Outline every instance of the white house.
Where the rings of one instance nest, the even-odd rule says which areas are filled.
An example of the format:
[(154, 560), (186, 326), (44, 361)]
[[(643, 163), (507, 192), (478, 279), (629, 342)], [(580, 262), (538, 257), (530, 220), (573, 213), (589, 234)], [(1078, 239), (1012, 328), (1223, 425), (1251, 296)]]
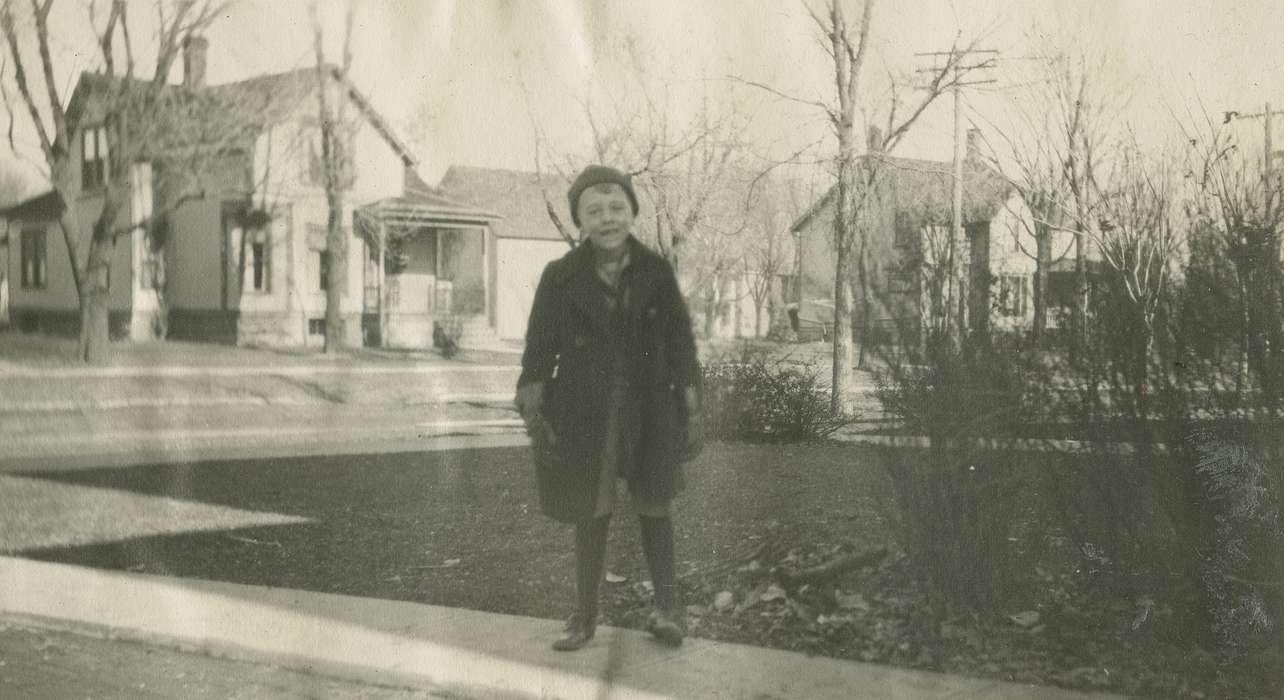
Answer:
[[(184, 43), (185, 83), (167, 88), (204, 99), (213, 109), (191, 119), (236, 122), (239, 138), (228, 140), (194, 172), (181, 195), (174, 184), (182, 155), (201, 146), (178, 143), (170, 151), (131, 167), (130, 203), (121, 223), (134, 227), (131, 236), (118, 241), (113, 256), (110, 302), (111, 329), (114, 337), (151, 338), (163, 313), (171, 337), (251, 344), (296, 346), (321, 343), (323, 334), (327, 206), (320, 178), (316, 69), (311, 68), (208, 87), (203, 80), (207, 41), (197, 38)], [(326, 88), (350, 99), (347, 152), (351, 166), (344, 195), (346, 244), (342, 314), (348, 343), (428, 347), (436, 323), (458, 334), (467, 327), (485, 336), (494, 327), (493, 238), (489, 225), (500, 216), (441, 195), (418, 179), (415, 157), (359, 91), (333, 70), (326, 70)], [(109, 155), (103, 129), (94, 128), (96, 97), (112, 79), (96, 74), (83, 74), (71, 99), (83, 121), (76, 165), (82, 171), (82, 190), (71, 203), (52, 192), (29, 199), (0, 213), (10, 220), (11, 244), (7, 276), (14, 281), (10, 314), (21, 329), (73, 333), (78, 326), (78, 303), (58, 218), (66, 206), (74, 207), (82, 221), (91, 221), (102, 206), (102, 168)]]

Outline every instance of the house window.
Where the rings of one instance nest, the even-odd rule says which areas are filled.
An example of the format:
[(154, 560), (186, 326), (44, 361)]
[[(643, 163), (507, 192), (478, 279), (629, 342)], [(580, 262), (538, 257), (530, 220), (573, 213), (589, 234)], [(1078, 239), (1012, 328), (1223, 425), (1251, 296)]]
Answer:
[(999, 287), (999, 292), (996, 302), (1000, 315), (1004, 317), (1020, 318), (1026, 315), (1029, 303), (1029, 277), (1025, 275), (1000, 275), (998, 279)]
[(26, 229), (21, 231), (20, 242), (21, 274), (21, 287), (25, 289), (43, 289), (47, 287), (47, 257), (46, 234), (45, 229)]
[(88, 128), (82, 132), (82, 189), (89, 190), (102, 187), (106, 180), (108, 150), (106, 129), (102, 127)]
[(324, 318), (310, 318), (308, 321), (308, 334), (314, 336), (321, 336), (325, 334), (325, 322)]
[(323, 292), (327, 290), (329, 282), (329, 260), (325, 250), (312, 251), (314, 260), (313, 264), (316, 271), (317, 286), (317, 290)]
[(251, 283), (251, 290), (258, 292), (270, 292), (271, 284), (271, 250), (270, 231), (266, 227), (245, 232), (246, 239), (244, 247), (244, 270)]

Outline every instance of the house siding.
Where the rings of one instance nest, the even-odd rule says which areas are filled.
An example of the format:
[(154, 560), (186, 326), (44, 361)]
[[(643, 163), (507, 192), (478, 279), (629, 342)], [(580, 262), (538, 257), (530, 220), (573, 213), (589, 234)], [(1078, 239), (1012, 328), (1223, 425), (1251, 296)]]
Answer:
[[(8, 256), (8, 278), (13, 281), (10, 290), (10, 314), (20, 328), (35, 328), (42, 331), (63, 334), (76, 334), (79, 324), (79, 301), (76, 291), (68, 253), (61, 228), (54, 218), (11, 222), (10, 229), (14, 242), (12, 254)], [(133, 300), (133, 246), (129, 237), (121, 237), (111, 252), (111, 285), (108, 304), (109, 312), (127, 319)], [(20, 242), (22, 230), (44, 229), (46, 238), (46, 286), (42, 288), (26, 288), (22, 287)], [(90, 227), (103, 208), (102, 194), (85, 194), (74, 202), (76, 217), (85, 229)], [(119, 221), (123, 224), (129, 221), (130, 211), (122, 210)], [(88, 237), (81, 245), (82, 255), (88, 254)], [(47, 321), (38, 319), (48, 315)]]
[(497, 267), (500, 271), (495, 278), (494, 294), (498, 304), (496, 326), (499, 337), (506, 339), (519, 339), (524, 338), (536, 287), (546, 265), (566, 254), (570, 249), (565, 242), (549, 240), (509, 239), (500, 238), (496, 244)]
[[(174, 237), (169, 250), (171, 331), (175, 336), (251, 345), (280, 346), (321, 345), (324, 337), (309, 333), (309, 321), (325, 317), (325, 292), (318, 287), (315, 258), (318, 232), (323, 240), (329, 211), (323, 187), (312, 178), (311, 149), (318, 136), (315, 98), (301, 99), (292, 111), (254, 139), (251, 164), (228, 168), (231, 174), (249, 173), (249, 184), (225, 179), (217, 190), (223, 195), (185, 204), (174, 216)], [(354, 136), (354, 181), (346, 193), (342, 224), (346, 233), (345, 283), (342, 297), (345, 341), (350, 345), (362, 344), (362, 313), (367, 251), (365, 242), (354, 234), (353, 210), (372, 201), (400, 194), (404, 163), (401, 156), (351, 104), (348, 113), (358, 124)], [(222, 223), (224, 202), (245, 201), (248, 189), (251, 202), (271, 212), (268, 289), (259, 292), (241, 281), (238, 235), (225, 236)]]
[[(871, 217), (868, 225), (869, 318), (862, 318), (861, 289), (853, 288), (854, 336), (857, 341), (915, 343), (918, 335), (933, 319), (930, 276), (945, 261), (936, 259), (935, 248), (948, 241), (950, 223), (928, 223), (898, 238), (895, 211), (914, 211), (916, 193), (888, 192), (878, 198), (883, 204), (871, 205), (865, 215)], [(1026, 249), (1033, 252), (1033, 240), (1027, 233), (1032, 225), (1031, 214), (1018, 195), (1012, 194), (998, 204), (988, 220), (968, 223), (967, 244), (961, 254), (969, 263), (967, 290), (973, 329), (1016, 330), (1029, 327), (1033, 317), (1032, 304), (1028, 302), (1021, 316), (1002, 316), (995, 307), (998, 283), (1002, 275), (1033, 276), (1034, 261), (1015, 244), (1019, 236)], [(803, 325), (832, 324), (835, 256), (832, 229), (835, 209), (831, 201), (820, 207), (800, 226), (799, 315)], [(1053, 246), (1058, 253), (1069, 239), (1062, 235)], [(856, 259), (849, 261), (854, 280)]]

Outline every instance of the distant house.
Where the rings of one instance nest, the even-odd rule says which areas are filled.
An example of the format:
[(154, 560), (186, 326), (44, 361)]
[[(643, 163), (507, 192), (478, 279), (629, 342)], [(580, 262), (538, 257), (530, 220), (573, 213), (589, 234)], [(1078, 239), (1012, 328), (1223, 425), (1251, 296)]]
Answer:
[(570, 234), (579, 236), (572, 224), (565, 196), (568, 184), (562, 177), (529, 172), (455, 165), (448, 168), (437, 188), (444, 195), (474, 203), (502, 217), (490, 223), (495, 242), (492, 270), (492, 287), (496, 293), (494, 326), (499, 337), (505, 339), (520, 339), (524, 337), (535, 289), (545, 265), (568, 252), (571, 245), (550, 218), (546, 203), (550, 203)]
[[(944, 319), (951, 218), (953, 167), (949, 162), (903, 158), (874, 153), (862, 157), (860, 167), (877, 167), (876, 194), (870, 196), (867, 270), (869, 298), (855, 284), (853, 325), (858, 342), (916, 344), (926, 330)], [(1036, 261), (1021, 249), (1032, 251), (1032, 215), (1011, 183), (977, 157), (970, 141), (964, 168), (963, 209), (967, 248), (963, 253), (967, 269), (963, 294), (967, 295), (970, 327), (979, 331), (1028, 329), (1033, 322), (1032, 281)], [(833, 238), (834, 186), (790, 227), (799, 238), (798, 326), (816, 336), (832, 330), (835, 271)], [(1058, 252), (1070, 243), (1066, 233), (1053, 246)]]
[[(572, 247), (549, 216), (548, 205), (552, 204), (554, 212), (570, 235), (577, 238), (579, 234), (572, 224), (566, 196), (569, 183), (560, 175), (542, 175), (532, 172), (455, 165), (449, 168), (438, 185), (441, 194), (473, 203), (501, 216), (490, 224), (495, 239), (492, 286), (496, 290), (495, 329), (501, 339), (523, 339), (536, 285), (546, 264), (564, 255)], [(749, 292), (750, 275), (728, 273), (720, 276), (720, 313), (712, 324), (713, 335), (719, 337), (752, 336), (755, 330), (754, 311), (760, 311), (764, 319), (761, 330), (766, 331), (766, 307), (756, 310)], [(696, 331), (704, 329), (703, 319), (696, 319)], [(792, 273), (791, 260), (780, 267)], [(642, 215), (647, 216), (645, 200)]]
[[(185, 83), (167, 87), (210, 107), (186, 118), (197, 124), (220, 118), (238, 136), (221, 143), (216, 155), (202, 162), (196, 196), (178, 194), (162, 173), (183, 167), (182, 155), (202, 146), (186, 142), (182, 124), (175, 124), (166, 149), (132, 168), (130, 208), (121, 215), (139, 228), (116, 245), (112, 267), (110, 323), (114, 337), (151, 338), (165, 308), (170, 337), (277, 346), (319, 345), (324, 334), (325, 284), (331, 272), (325, 265), (327, 207), (321, 182), (316, 70), (311, 68), (208, 87), (203, 79), (207, 41), (195, 37), (184, 44)], [(356, 87), (330, 69), (324, 73), (328, 89), (348, 96), (354, 118), (347, 141), (349, 163), (343, 222), (347, 238), (342, 314), (348, 343), (429, 347), (434, 323), (458, 333), (493, 334), (492, 224), (500, 215), (445, 196), (424, 184), (415, 171), (416, 158)], [(12, 248), (6, 275), (15, 281), (10, 310), (19, 328), (72, 333), (78, 325), (78, 303), (57, 217), (70, 205), (84, 221), (92, 220), (102, 206), (102, 164), (108, 156), (103, 130), (91, 127), (102, 115), (95, 98), (115, 79), (83, 73), (71, 98), (83, 126), (76, 159), (84, 188), (73, 203), (51, 192), (19, 203), (0, 214), (10, 220)], [(162, 228), (163, 235), (144, 237), (143, 224)]]

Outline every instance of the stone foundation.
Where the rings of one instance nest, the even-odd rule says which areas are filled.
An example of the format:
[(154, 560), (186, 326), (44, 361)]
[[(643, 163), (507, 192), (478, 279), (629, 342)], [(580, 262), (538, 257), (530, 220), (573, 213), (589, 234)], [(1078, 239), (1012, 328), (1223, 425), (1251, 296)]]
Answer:
[[(38, 333), (55, 336), (70, 337), (78, 337), (80, 332), (80, 310), (38, 309), (16, 307), (9, 309), (13, 328), (24, 333)], [(129, 338), (132, 315), (130, 311), (110, 311), (109, 316), (109, 336), (111, 340), (121, 340)]]

